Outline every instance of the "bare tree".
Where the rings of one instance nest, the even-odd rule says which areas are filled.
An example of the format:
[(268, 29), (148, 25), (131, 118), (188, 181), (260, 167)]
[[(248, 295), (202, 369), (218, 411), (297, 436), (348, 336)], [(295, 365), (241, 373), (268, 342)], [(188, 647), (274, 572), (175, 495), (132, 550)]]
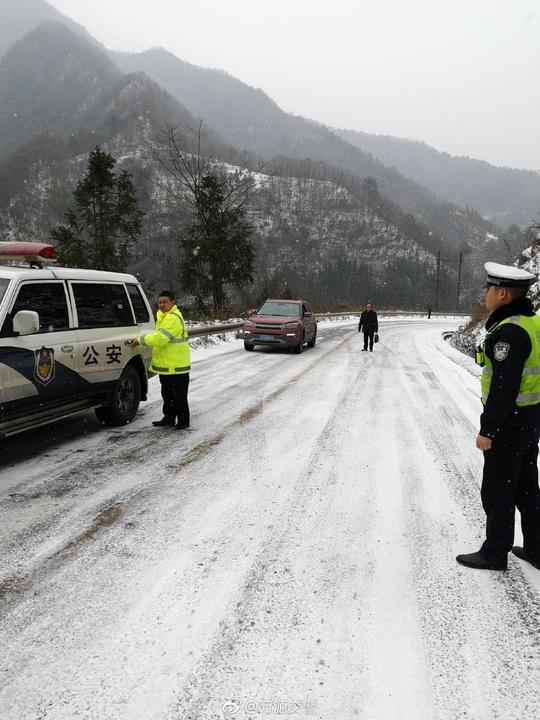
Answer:
[(175, 125), (169, 124), (156, 139), (151, 147), (152, 156), (173, 179), (173, 187), (168, 189), (169, 195), (178, 203), (188, 202), (191, 210), (191, 222), (184, 236), (180, 239), (183, 255), (181, 271), (184, 287), (195, 295), (200, 309), (205, 309), (207, 297), (211, 296), (214, 314), (223, 309), (227, 303), (226, 286), (231, 285), (239, 289), (253, 282), (254, 247), (251, 237), (253, 229), (247, 218), (247, 208), (260, 187), (260, 181), (251, 171), (224, 166), (204, 151), (203, 146), (210, 133), (204, 129), (204, 124), (201, 118), (196, 128), (190, 128), (187, 140)]

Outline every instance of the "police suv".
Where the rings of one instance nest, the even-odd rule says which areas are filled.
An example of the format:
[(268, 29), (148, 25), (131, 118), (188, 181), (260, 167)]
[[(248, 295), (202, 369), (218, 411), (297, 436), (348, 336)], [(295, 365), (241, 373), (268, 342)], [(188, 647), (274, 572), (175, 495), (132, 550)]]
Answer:
[(147, 370), (151, 356), (151, 348), (131, 348), (130, 340), (154, 329), (154, 319), (146, 297), (137, 279), (128, 274), (50, 267), (56, 260), (56, 252), (52, 244), (9, 242), (0, 244), (0, 437), (5, 437), (93, 407), (99, 420), (111, 425), (123, 425), (130, 422), (136, 414), (140, 401), (147, 399)]

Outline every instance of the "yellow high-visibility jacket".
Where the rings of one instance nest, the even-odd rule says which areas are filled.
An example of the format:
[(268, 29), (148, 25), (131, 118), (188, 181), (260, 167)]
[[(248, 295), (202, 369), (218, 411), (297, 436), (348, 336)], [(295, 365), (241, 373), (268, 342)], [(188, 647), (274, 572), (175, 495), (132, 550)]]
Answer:
[(157, 374), (182, 374), (190, 372), (190, 350), (188, 340), (188, 332), (182, 315), (175, 304), (168, 313), (158, 310), (157, 315), (156, 330), (138, 338), (140, 345), (153, 347), (152, 358), (149, 370)]
[[(506, 324), (516, 324), (523, 328), (528, 334), (531, 344), (531, 351), (524, 364), (519, 392), (516, 398), (516, 406), (521, 407), (540, 404), (540, 318), (537, 314), (533, 316), (517, 315), (504, 319), (493, 328), (491, 332)], [(493, 373), (493, 365), (489, 357), (484, 352), (484, 361), (481, 379), (482, 401), (485, 405), (489, 395)]]

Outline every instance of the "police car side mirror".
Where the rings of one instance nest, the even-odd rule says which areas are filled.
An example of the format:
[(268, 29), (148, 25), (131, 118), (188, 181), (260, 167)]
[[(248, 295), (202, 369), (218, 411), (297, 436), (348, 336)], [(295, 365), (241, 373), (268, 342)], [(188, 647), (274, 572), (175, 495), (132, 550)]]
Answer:
[(33, 311), (21, 310), (16, 313), (13, 319), (13, 331), (19, 335), (26, 335), (36, 333), (39, 331), (39, 316), (37, 312)]

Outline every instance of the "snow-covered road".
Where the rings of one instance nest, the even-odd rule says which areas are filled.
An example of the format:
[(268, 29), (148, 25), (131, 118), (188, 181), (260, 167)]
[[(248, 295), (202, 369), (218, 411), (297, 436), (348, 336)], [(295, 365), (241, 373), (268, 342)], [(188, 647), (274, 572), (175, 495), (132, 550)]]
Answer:
[(479, 410), (477, 373), (471, 362), (445, 344), (440, 333), (458, 326), (455, 321), (387, 319), (382, 323), (381, 340), (374, 353), (363, 353), (354, 322), (320, 323), (318, 346), (297, 356), (275, 351), (244, 352), (240, 342), (226, 343), (212, 352), (196, 351), (191, 387), (192, 429), (186, 432), (148, 427), (161, 414), (157, 382), (136, 421), (127, 428), (106, 431), (90, 416), (6, 441), (0, 462), (0, 717), (4, 720), (192, 720), (265, 717), (386, 720), (538, 720), (540, 716), (540, 572), (511, 557), (508, 573), (476, 572), (456, 565), (454, 555), (480, 547), (484, 518), (479, 497), (481, 455), (474, 446)]

